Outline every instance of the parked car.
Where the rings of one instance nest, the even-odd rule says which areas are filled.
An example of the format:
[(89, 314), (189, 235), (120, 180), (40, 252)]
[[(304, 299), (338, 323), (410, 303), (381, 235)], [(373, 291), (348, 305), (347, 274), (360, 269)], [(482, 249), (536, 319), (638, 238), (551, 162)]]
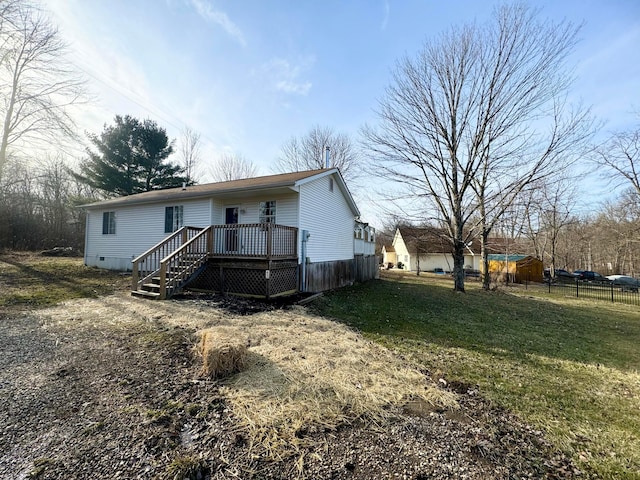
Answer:
[(621, 275), (611, 275), (606, 277), (615, 287), (620, 287), (622, 291), (638, 292), (640, 289), (640, 280), (629, 276)]
[(444, 275), (445, 273), (443, 269), (444, 268), (434, 268), (433, 273), (437, 274)]
[[(571, 278), (571, 279), (575, 278), (574, 275), (566, 270), (562, 269), (555, 269), (555, 277)], [(544, 275), (545, 277), (549, 277), (551, 276), (551, 272), (549, 268), (545, 268), (547, 269), (544, 269)]]
[(574, 277), (584, 281), (598, 282), (602, 283), (605, 282), (609, 282), (609, 279), (594, 271), (584, 270), (576, 270), (573, 274)]

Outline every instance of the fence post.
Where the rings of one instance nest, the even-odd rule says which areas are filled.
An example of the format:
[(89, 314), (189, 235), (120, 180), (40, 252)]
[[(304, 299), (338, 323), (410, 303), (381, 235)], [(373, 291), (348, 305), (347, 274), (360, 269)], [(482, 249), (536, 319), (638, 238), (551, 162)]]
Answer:
[(272, 256), (272, 252), (273, 238), (272, 239), (273, 232), (272, 227), (272, 223), (267, 223), (267, 258), (270, 262)]
[(207, 254), (211, 255), (213, 252), (213, 242), (214, 230), (212, 225), (211, 225), (207, 227), (208, 233), (206, 234), (207, 236), (207, 247), (206, 245), (207, 250)]
[(134, 290), (138, 290), (139, 267), (138, 261), (134, 261), (136, 262), (133, 262), (132, 275), (131, 289)]
[(166, 299), (166, 280), (167, 266), (166, 262), (161, 262), (160, 269), (160, 279), (159, 292), (160, 294), (159, 299), (162, 300)]
[(579, 295), (579, 280), (577, 277), (575, 281), (576, 283), (576, 296), (578, 299)]
[(611, 300), (613, 304), (614, 302), (614, 292), (613, 283), (612, 281), (610, 285), (611, 293)]

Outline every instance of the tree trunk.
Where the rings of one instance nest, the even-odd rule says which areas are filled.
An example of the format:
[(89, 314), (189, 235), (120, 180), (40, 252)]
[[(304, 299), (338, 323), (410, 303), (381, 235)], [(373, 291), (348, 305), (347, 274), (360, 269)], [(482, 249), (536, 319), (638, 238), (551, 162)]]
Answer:
[(15, 74), (14, 75), (11, 90), (11, 92), (7, 101), (6, 112), (2, 134), (0, 141), (0, 184), (2, 183), (4, 171), (6, 167), (9, 141), (9, 134), (11, 133), (11, 129), (18, 85), (18, 80)]
[(454, 262), (454, 269), (453, 273), (454, 279), (454, 291), (461, 292), (465, 292), (464, 281), (464, 256), (465, 246), (464, 241), (460, 240), (455, 242), (453, 258)]
[(487, 291), (490, 289), (490, 285), (491, 279), (489, 269), (488, 252), (487, 247), (489, 232), (484, 227), (481, 236), (481, 243), (482, 281), (482, 286), (483, 290)]

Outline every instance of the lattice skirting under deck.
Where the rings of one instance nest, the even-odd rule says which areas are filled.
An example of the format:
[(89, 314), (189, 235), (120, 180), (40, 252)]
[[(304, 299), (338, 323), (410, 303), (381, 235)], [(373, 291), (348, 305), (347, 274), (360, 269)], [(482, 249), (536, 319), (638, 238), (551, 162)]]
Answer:
[(187, 288), (231, 294), (263, 297), (268, 298), (284, 294), (297, 292), (298, 282), (298, 266), (296, 262), (288, 261), (274, 262), (270, 265), (263, 261), (250, 262), (223, 262), (210, 260), (197, 278), (188, 284)]

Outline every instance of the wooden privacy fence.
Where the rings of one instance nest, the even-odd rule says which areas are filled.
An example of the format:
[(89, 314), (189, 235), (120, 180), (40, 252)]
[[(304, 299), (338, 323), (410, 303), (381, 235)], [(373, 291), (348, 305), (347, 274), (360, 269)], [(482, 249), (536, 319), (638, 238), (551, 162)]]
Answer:
[(313, 263), (305, 265), (306, 270), (305, 279), (305, 285), (301, 287), (307, 292), (317, 292), (329, 290), (342, 287), (356, 282), (361, 282), (375, 278), (379, 276), (378, 261), (376, 255), (356, 255), (354, 259), (346, 260)]

